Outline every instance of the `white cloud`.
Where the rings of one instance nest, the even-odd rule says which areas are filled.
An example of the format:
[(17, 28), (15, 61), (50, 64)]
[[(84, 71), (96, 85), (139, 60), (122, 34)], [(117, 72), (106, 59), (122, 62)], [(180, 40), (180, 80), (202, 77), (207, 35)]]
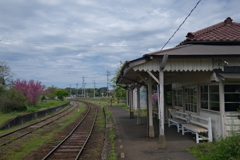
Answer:
[[(51, 1), (47, 0), (31, 1), (24, 0), (20, 1), (8, 0), (6, 1), (0, 1), (0, 21), (5, 23), (0, 23), (0, 54), (1, 60), (6, 60), (19, 78), (41, 80), (47, 83), (54, 82), (69, 85), (69, 83), (81, 82), (81, 77), (104, 76), (98, 79), (99, 83), (106, 84), (106, 70), (110, 71), (114, 73), (119, 62), (138, 58), (147, 53), (159, 50), (166, 42), (199, 0), (187, 1), (188, 0), (178, 1), (173, 0), (163, 1), (154, 0), (146, 1), (114, 1), (108, 0), (104, 1), (90, 0), (73, 1), (55, 0)], [(236, 22), (240, 22), (240, 18), (239, 7), (240, 1), (236, 0), (229, 1), (215, 0), (209, 1), (201, 1), (198, 6), (165, 48), (173, 47), (185, 39), (187, 32), (192, 32), (220, 22), (230, 16)], [(93, 79), (89, 78), (89, 85)]]

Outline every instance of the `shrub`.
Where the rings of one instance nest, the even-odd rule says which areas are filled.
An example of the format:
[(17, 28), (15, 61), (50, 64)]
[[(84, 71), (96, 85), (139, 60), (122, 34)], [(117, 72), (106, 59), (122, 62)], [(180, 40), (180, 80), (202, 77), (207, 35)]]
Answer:
[(204, 143), (197, 146), (188, 148), (187, 150), (191, 152), (197, 159), (202, 160), (240, 160), (240, 135), (234, 135), (232, 136), (224, 138), (226, 139), (222, 139), (218, 142), (214, 143)]
[(213, 149), (212, 147), (212, 152), (211, 150), (209, 159), (210, 157), (213, 160), (221, 160), (234, 159), (239, 160), (240, 158), (240, 136), (238, 135), (233, 135), (233, 136), (225, 138), (226, 139), (221, 139)]
[(27, 110), (26, 104), (26, 100), (25, 96), (23, 96), (21, 92), (14, 89), (12, 89), (5, 91), (0, 97), (0, 110), (5, 113), (7, 113), (13, 111), (23, 111)]
[(47, 98), (43, 95), (41, 98), (41, 100), (43, 103), (46, 99)]

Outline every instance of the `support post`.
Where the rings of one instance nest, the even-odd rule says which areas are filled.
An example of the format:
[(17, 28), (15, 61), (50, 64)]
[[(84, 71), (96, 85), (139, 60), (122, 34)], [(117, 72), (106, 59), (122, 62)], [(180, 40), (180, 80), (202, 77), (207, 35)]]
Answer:
[(142, 123), (141, 122), (140, 109), (140, 87), (138, 84), (137, 89), (137, 107), (138, 111), (137, 120), (137, 125), (141, 125)]
[(130, 108), (130, 119), (134, 119), (133, 106), (133, 89), (130, 89), (129, 97), (130, 99), (129, 98), (130, 102), (129, 106)]
[(157, 94), (161, 95), (158, 97), (160, 97), (159, 102), (161, 102), (157, 104), (159, 104), (158, 108), (160, 112), (159, 127), (159, 141), (158, 148), (164, 149), (165, 147), (166, 149), (166, 141), (164, 131), (164, 73), (163, 69), (160, 68), (159, 75), (159, 79), (160, 83), (159, 86), (160, 90), (159, 88), (160, 93)]
[(153, 122), (152, 107), (152, 81), (150, 76), (149, 75), (148, 86), (148, 98), (149, 112), (149, 137), (155, 137)]
[(222, 138), (226, 138), (226, 134), (225, 123), (225, 107), (224, 103), (225, 105), (224, 101), (225, 103), (224, 92), (224, 85), (222, 80), (220, 80), (219, 87), (219, 98), (220, 104), (219, 102), (220, 108), (221, 123), (222, 125), (221, 124), (222, 130), (221, 129), (222, 134)]

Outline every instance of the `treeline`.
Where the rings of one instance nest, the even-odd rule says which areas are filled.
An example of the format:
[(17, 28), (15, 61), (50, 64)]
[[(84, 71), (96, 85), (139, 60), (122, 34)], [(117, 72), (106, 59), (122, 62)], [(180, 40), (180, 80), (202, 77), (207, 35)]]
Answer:
[(67, 90), (70, 94), (70, 95), (78, 97), (94, 97), (94, 93), (95, 95), (95, 97), (103, 97), (112, 96), (112, 91), (108, 91), (108, 94), (107, 91), (107, 87), (95, 88), (96, 89), (92, 88), (84, 88), (86, 89), (78, 88), (80, 89), (72, 88), (69, 87), (64, 89)]

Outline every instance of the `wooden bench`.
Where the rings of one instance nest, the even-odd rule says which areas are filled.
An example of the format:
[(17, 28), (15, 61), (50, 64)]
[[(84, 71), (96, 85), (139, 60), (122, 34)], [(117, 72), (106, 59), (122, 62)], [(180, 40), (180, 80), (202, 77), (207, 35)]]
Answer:
[[(191, 132), (191, 133), (196, 135), (196, 143), (199, 143), (199, 140), (207, 140), (211, 142), (212, 142), (213, 138), (212, 137), (212, 130), (211, 117), (208, 118), (195, 115), (190, 115), (190, 123), (188, 124), (182, 124), (182, 135), (187, 132)], [(206, 137), (204, 134), (199, 134), (201, 133), (208, 133)]]
[[(168, 118), (168, 127), (172, 126), (173, 125), (177, 126), (177, 131), (180, 132), (178, 131), (182, 130), (182, 124), (188, 123), (189, 119), (189, 114), (184, 112), (179, 111), (175, 111), (175, 113), (171, 113), (171, 110), (170, 113), (171, 114), (173, 118)], [(174, 112), (173, 110), (172, 112)]]

